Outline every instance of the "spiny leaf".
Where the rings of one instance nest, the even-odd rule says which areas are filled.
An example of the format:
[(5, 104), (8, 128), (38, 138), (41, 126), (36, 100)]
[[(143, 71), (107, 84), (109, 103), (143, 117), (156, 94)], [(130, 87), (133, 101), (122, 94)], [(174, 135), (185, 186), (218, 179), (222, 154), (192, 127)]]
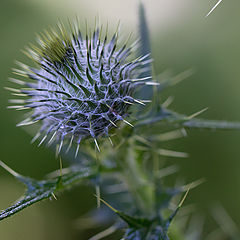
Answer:
[(83, 179), (88, 179), (94, 177), (96, 174), (96, 169), (94, 168), (84, 167), (86, 168), (69, 169), (69, 172), (61, 176), (46, 180), (37, 181), (37, 180), (23, 176), (17, 173), (11, 169), (2, 162), (0, 160), (0, 165), (20, 181), (25, 184), (27, 188), (26, 192), (20, 200), (0, 213), (0, 221), (6, 218), (11, 216), (16, 213), (31, 205), (40, 201), (51, 197), (55, 197), (55, 193), (68, 187), (78, 182)]
[(168, 233), (167, 235), (168, 229), (173, 219), (174, 218), (181, 207), (184, 201), (185, 200), (190, 188), (189, 188), (186, 193), (185, 193), (183, 198), (176, 209), (168, 219), (162, 224), (161, 225), (158, 219), (153, 219), (155, 220), (151, 221), (149, 225), (141, 228), (129, 227), (131, 228), (127, 229), (124, 237), (125, 240), (169, 240)]
[(99, 199), (113, 211), (123, 220), (132, 228), (139, 229), (143, 228), (148, 227), (151, 225), (152, 221), (149, 220), (144, 218), (139, 218), (133, 217), (112, 207), (111, 205), (104, 200), (103, 199)]
[(152, 124), (162, 122), (178, 126), (182, 126), (188, 128), (212, 129), (218, 129), (227, 130), (236, 129), (240, 129), (240, 122), (219, 121), (217, 120), (208, 120), (197, 118), (192, 118), (186, 115), (177, 113), (173, 111), (166, 109), (162, 108), (151, 118), (146, 118), (141, 120), (136, 124), (135, 125), (136, 128), (147, 124)]

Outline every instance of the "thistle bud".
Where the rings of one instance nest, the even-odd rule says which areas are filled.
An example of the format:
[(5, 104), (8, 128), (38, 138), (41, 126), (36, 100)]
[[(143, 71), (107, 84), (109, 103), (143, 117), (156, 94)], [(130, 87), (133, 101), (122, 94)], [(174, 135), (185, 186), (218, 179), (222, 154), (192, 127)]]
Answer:
[(37, 63), (37, 68), (30, 67), (20, 63), (21, 70), (15, 68), (15, 73), (30, 80), (24, 81), (17, 79), (10, 79), (24, 88), (16, 89), (11, 89), (15, 95), (28, 96), (26, 100), (14, 99), (10, 101), (21, 105), (9, 107), (19, 109), (32, 109), (31, 116), (17, 125), (19, 126), (32, 124), (41, 121), (41, 128), (33, 140), (41, 136), (40, 144), (47, 140), (50, 145), (52, 141), (57, 141), (60, 145), (59, 153), (64, 142), (68, 141), (70, 147), (73, 141), (79, 144), (81, 140), (90, 137), (94, 139), (97, 145), (96, 139), (102, 136), (107, 136), (110, 129), (117, 126), (118, 121), (124, 121), (128, 123), (125, 119), (129, 114), (129, 108), (131, 104), (139, 102), (140, 101), (134, 98), (134, 93), (139, 85), (143, 84), (147, 84), (150, 77), (139, 79), (140, 74), (146, 69), (145, 65), (149, 60), (147, 55), (133, 59), (133, 48), (126, 45), (118, 46), (118, 40), (119, 32), (117, 31), (108, 42), (107, 37), (107, 33), (102, 37), (102, 29), (97, 28), (90, 34), (86, 33), (84, 38), (78, 26), (70, 24), (70, 32), (63, 25), (59, 24), (57, 30), (51, 30), (43, 34), (37, 38), (38, 46), (31, 46), (31, 48), (27, 48), (26, 54)]

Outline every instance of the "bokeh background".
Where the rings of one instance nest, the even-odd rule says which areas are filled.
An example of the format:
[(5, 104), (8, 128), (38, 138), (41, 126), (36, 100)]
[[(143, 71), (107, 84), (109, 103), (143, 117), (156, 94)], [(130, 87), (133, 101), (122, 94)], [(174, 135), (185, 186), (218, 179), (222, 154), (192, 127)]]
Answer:
[[(215, 0), (174, 0), (170, 1), (162, 0), (144, 0), (148, 21), (154, 61), (154, 69), (156, 74), (166, 71), (176, 74), (193, 67), (195, 73), (180, 84), (163, 93), (162, 100), (166, 99), (170, 95), (174, 96), (175, 100), (170, 108), (179, 112), (190, 114), (207, 107), (210, 109), (201, 116), (206, 118), (224, 120), (240, 121), (240, 31), (239, 26), (240, 16), (239, 12), (240, 4), (239, 0), (223, 1), (215, 11), (207, 18), (204, 17), (216, 2)], [(94, 22), (94, 17), (99, 16), (103, 23), (108, 21), (114, 29), (120, 19), (124, 31), (137, 33), (137, 9), (138, 1), (132, 0), (67, 0), (0, 0), (0, 72), (1, 76), (0, 87), (0, 159), (17, 171), (25, 175), (40, 179), (49, 172), (58, 168), (59, 164), (50, 150), (30, 144), (31, 136), (24, 130), (14, 126), (21, 119), (22, 113), (6, 109), (10, 94), (2, 88), (9, 85), (8, 78), (12, 76), (11, 68), (15, 67), (14, 60), (29, 62), (20, 50), (30, 42), (34, 42), (35, 34), (51, 25), (55, 25), (58, 19), (74, 18), (77, 14), (83, 22), (87, 18)], [(171, 163), (179, 165), (180, 169), (174, 178), (180, 181), (189, 182), (201, 178), (205, 178), (206, 182), (191, 192), (186, 203), (195, 205), (196, 214), (204, 216), (205, 222), (204, 232), (209, 232), (217, 226), (211, 215), (211, 209), (218, 203), (222, 204), (236, 224), (240, 227), (240, 131), (219, 131), (189, 130), (187, 138), (171, 142), (172, 149), (189, 152), (190, 157), (186, 159), (168, 159)], [(21, 240), (46, 240), (55, 239), (64, 240), (87, 239), (94, 231), (83, 234), (78, 219), (80, 215), (86, 213), (88, 209), (95, 206), (94, 190), (86, 186), (80, 186), (59, 196), (57, 201), (45, 201), (35, 205), (10, 218), (0, 222), (1, 239), (8, 240), (16, 239)], [(5, 171), (0, 168), (0, 209), (4, 209), (23, 193), (24, 187)]]

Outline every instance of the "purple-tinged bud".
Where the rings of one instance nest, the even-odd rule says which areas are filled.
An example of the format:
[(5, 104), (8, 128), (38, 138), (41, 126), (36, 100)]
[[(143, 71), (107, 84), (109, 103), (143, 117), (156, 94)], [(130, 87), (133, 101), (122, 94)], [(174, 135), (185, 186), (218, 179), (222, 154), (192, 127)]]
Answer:
[(32, 46), (25, 53), (37, 63), (38, 68), (33, 68), (20, 63), (21, 70), (15, 70), (16, 74), (34, 80), (26, 82), (18, 79), (10, 79), (24, 88), (16, 89), (10, 89), (15, 95), (28, 96), (27, 100), (14, 99), (9, 101), (20, 105), (9, 107), (19, 109), (33, 109), (31, 116), (17, 125), (19, 126), (32, 124), (41, 121), (42, 126), (33, 141), (42, 136), (39, 145), (46, 141), (50, 143), (55, 140), (60, 144), (59, 153), (64, 142), (68, 141), (70, 147), (73, 141), (79, 144), (82, 139), (92, 137), (97, 145), (96, 139), (103, 135), (107, 136), (110, 129), (116, 126), (118, 121), (123, 121), (128, 123), (125, 119), (129, 114), (129, 107), (134, 103), (139, 103), (133, 96), (135, 91), (139, 85), (147, 83), (151, 77), (139, 79), (138, 78), (145, 68), (145, 64), (148, 63), (147, 55), (131, 60), (133, 54), (132, 47), (126, 47), (128, 45), (118, 46), (117, 40), (120, 33), (116, 32), (111, 39), (107, 42), (107, 34), (102, 38), (99, 29), (94, 30), (92, 34), (87, 35), (83, 38), (79, 28), (75, 26), (70, 26), (71, 31), (69, 33), (62, 24), (59, 24), (57, 32), (53, 30), (44, 33), (41, 37), (38, 37), (38, 46)]

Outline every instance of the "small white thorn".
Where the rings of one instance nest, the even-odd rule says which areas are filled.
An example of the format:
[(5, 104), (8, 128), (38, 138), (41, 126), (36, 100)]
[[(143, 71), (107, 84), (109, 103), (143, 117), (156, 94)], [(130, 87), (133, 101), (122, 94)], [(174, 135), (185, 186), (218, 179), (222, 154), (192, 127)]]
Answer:
[(179, 208), (182, 207), (183, 204), (189, 192), (190, 188), (188, 188), (181, 201), (178, 206)]
[(132, 80), (132, 82), (143, 81), (150, 79), (152, 79), (152, 77), (150, 76), (147, 77), (135, 79)]
[(35, 142), (39, 137), (41, 135), (39, 131), (32, 139), (31, 142), (31, 144)]
[(151, 103), (153, 101), (149, 100), (141, 100), (143, 99), (139, 100), (143, 103)]
[(187, 137), (187, 132), (185, 128), (182, 128), (181, 131), (184, 137)]
[(11, 95), (16, 96), (25, 97), (29, 96), (27, 94), (19, 93), (11, 93)]
[(178, 129), (176, 130), (170, 131), (163, 133), (159, 134), (154, 138), (155, 140), (164, 141), (168, 141), (176, 139), (181, 138), (184, 136), (182, 130)]
[(205, 108), (187, 117), (188, 121), (189, 120), (196, 117), (197, 116), (201, 114), (207, 110), (208, 110), (208, 107)]
[(195, 188), (200, 185), (206, 181), (206, 179), (202, 178), (200, 179), (199, 179), (183, 186), (181, 188), (184, 190), (191, 189)]
[(94, 141), (97, 148), (100, 153), (100, 149), (97, 141), (94, 137)]
[(44, 142), (47, 137), (47, 135), (45, 135), (42, 139), (38, 145), (39, 148), (43, 142)]
[(140, 61), (144, 60), (145, 59), (150, 56), (150, 53), (147, 54), (138, 59)]
[(162, 104), (162, 107), (166, 108), (170, 106), (174, 100), (174, 97), (173, 96), (169, 96)]
[(136, 99), (133, 100), (137, 103), (145, 106), (145, 102), (144, 104), (143, 102)]
[(25, 119), (25, 120), (21, 122), (16, 125), (17, 127), (30, 125), (35, 123), (39, 121), (29, 121), (29, 122), (27, 121), (31, 119), (29, 118), (27, 119)]
[(26, 83), (24, 81), (17, 79), (13, 78), (9, 78), (9, 82), (10, 81), (17, 84), (21, 85), (25, 85)]
[(106, 102), (105, 105), (110, 109), (111, 109), (111, 105), (110, 107)]
[(30, 107), (26, 107), (22, 106), (23, 107), (20, 107), (16, 109), (17, 111), (26, 110), (30, 109)]
[(170, 84), (171, 86), (175, 85), (188, 78), (192, 76), (194, 72), (194, 69), (188, 69), (180, 73), (175, 76), (170, 80)]
[(154, 82), (146, 82), (145, 85), (157, 86), (161, 84), (160, 83)]
[(28, 66), (25, 64), (17, 60), (15, 60), (15, 64), (16, 64), (24, 69), (29, 70), (29, 66)]
[(5, 87), (3, 88), (12, 92), (20, 93), (22, 92), (18, 89), (7, 87)]
[(8, 172), (15, 177), (19, 177), (20, 175), (12, 169), (5, 164), (4, 162), (0, 161), (0, 166), (3, 168)]
[(133, 105), (133, 103), (126, 101), (122, 101), (125, 103), (131, 105)]
[(130, 123), (124, 119), (123, 118), (123, 122), (124, 122), (133, 128), (134, 126)]
[(160, 179), (161, 178), (162, 178), (170, 175), (176, 173), (179, 169), (179, 167), (175, 165), (173, 165), (162, 169), (157, 172), (157, 173)]
[(55, 194), (53, 193), (51, 193), (51, 194), (56, 201), (57, 199), (57, 198)]
[(205, 17), (208, 17), (216, 8), (222, 1), (223, 0), (219, 0), (214, 6), (208, 13)]
[(137, 135), (135, 135), (135, 138), (142, 143), (147, 144), (145, 145), (151, 146), (151, 142), (144, 138), (144, 137)]
[(74, 135), (72, 135), (72, 136), (69, 143), (68, 147), (66, 151), (66, 153), (68, 153), (72, 145), (73, 139), (74, 139)]
[(111, 138), (109, 136), (108, 138), (109, 140), (111, 145), (114, 146), (114, 145)]
[(12, 71), (13, 69), (13, 73), (19, 76), (26, 77), (28, 77), (26, 72), (22, 71), (18, 69), (13, 68)]
[(58, 131), (55, 131), (52, 136), (48, 142), (47, 146), (48, 145), (49, 146), (52, 142), (57, 132)]
[(77, 146), (75, 154), (75, 159), (77, 157), (79, 150), (80, 144), (77, 144)]
[(21, 99), (9, 99), (9, 103), (22, 104), (26, 103), (25, 102), (25, 100)]
[(113, 126), (117, 128), (117, 126), (114, 122), (109, 119), (108, 120)]
[(158, 152), (160, 155), (171, 157), (184, 158), (188, 157), (188, 154), (183, 152), (179, 152), (165, 149), (159, 149)]
[(24, 106), (18, 105), (20, 106), (15, 105), (13, 106), (7, 106), (7, 109), (17, 109), (18, 110), (24, 108)]
[(59, 154), (62, 148), (63, 144), (63, 140), (61, 140), (58, 150), (58, 154)]

